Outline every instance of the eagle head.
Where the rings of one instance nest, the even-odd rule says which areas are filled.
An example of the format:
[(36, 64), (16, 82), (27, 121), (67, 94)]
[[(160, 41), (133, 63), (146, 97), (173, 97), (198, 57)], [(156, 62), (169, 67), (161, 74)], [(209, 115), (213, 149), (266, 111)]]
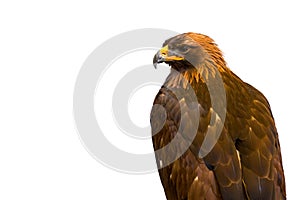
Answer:
[(205, 35), (196, 33), (191, 33), (186, 33), (175, 36), (165, 41), (162, 48), (156, 53), (153, 59), (153, 64), (156, 69), (157, 64), (165, 62), (178, 71), (184, 71), (191, 68), (198, 68), (202, 65), (206, 63), (215, 63), (225, 65), (225, 62), (222, 56), (221, 52), (213, 40), (209, 37)]

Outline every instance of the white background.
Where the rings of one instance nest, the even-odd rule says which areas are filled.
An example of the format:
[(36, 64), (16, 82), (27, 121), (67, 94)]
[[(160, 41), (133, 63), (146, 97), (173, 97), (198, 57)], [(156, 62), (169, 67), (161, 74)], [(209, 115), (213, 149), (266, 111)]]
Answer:
[[(300, 178), (298, 171), (299, 133), (299, 79), (298, 75), (300, 35), (299, 26), (300, 14), (297, 1), (253, 1), (246, 3), (235, 1), (195, 1), (114, 1), (104, 2), (98, 1), (53, 1), (46, 3), (39, 1), (9, 1), (0, 3), (0, 153), (0, 199), (152, 199), (165, 199), (157, 173), (138, 175), (122, 174), (105, 167), (92, 158), (82, 145), (76, 131), (72, 110), (72, 96), (76, 77), (85, 59), (101, 43), (117, 34), (137, 28), (163, 28), (181, 32), (193, 31), (206, 34), (214, 38), (224, 52), (228, 65), (236, 74), (262, 91), (270, 102), (280, 136), (287, 187), (288, 199), (297, 199), (299, 190), (297, 182)], [(145, 122), (149, 116), (148, 112), (139, 112)], [(150, 94), (146, 99), (153, 98), (155, 94)], [(144, 145), (151, 146), (150, 139)], [(146, 101), (145, 111), (150, 101)], [(152, 57), (145, 64), (151, 63)]]

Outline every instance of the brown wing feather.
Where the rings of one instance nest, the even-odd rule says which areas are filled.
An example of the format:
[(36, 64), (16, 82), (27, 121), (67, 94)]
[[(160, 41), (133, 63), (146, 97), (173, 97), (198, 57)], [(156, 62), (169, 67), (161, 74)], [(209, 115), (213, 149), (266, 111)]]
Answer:
[[(246, 199), (247, 195), (244, 190), (241, 169), (238, 154), (236, 150), (235, 143), (232, 139), (227, 127), (226, 124), (227, 119), (226, 118), (223, 129), (219, 138), (213, 149), (203, 158), (207, 166), (214, 172), (218, 185), (220, 192), (222, 195), (222, 199)], [(214, 110), (211, 105), (209, 93), (205, 83), (201, 83), (191, 83), (195, 91), (199, 91), (198, 96), (198, 101), (202, 108), (200, 117), (198, 133), (190, 148), (194, 154), (194, 155), (198, 155), (203, 142), (204, 138), (208, 132), (212, 133), (216, 132), (216, 128), (218, 127), (218, 120), (222, 120)], [(208, 129), (213, 129), (209, 132)], [(220, 103), (219, 101), (214, 103)]]
[[(285, 191), (285, 186), (283, 169), (282, 165), (280, 148), (278, 136), (274, 121), (268, 101), (263, 94), (250, 85), (245, 84), (246, 89), (248, 90), (251, 101), (249, 105), (251, 116), (252, 117), (246, 121), (249, 127), (249, 134), (242, 136), (243, 140), (240, 140), (241, 154), (241, 158), (243, 169), (244, 178), (249, 195), (253, 199), (285, 199), (286, 194)], [(252, 152), (242, 152), (242, 148), (251, 148)]]
[[(214, 173), (207, 168), (203, 160), (198, 158), (198, 156), (193, 153), (188, 149), (183, 155), (174, 162), (160, 169), (159, 170), (159, 174), (168, 200), (179, 200), (185, 199), (192, 200), (207, 199), (212, 200), (217, 199), (221, 199), (221, 197)], [(160, 91), (155, 99), (154, 104), (164, 106), (167, 113), (167, 117), (162, 129), (155, 134), (155, 130), (159, 127), (163, 117), (154, 110), (151, 113), (151, 124), (154, 136), (152, 137), (154, 149), (157, 150), (161, 149), (173, 139), (176, 134), (182, 135), (178, 130), (180, 120), (184, 122), (192, 121), (192, 116), (185, 114), (181, 115), (179, 101), (181, 102), (181, 106), (184, 106), (184, 99), (178, 99), (167, 89), (163, 87)], [(157, 156), (162, 160), (157, 160), (157, 164), (159, 168), (161, 164), (168, 162), (170, 154), (172, 154), (181, 148), (175, 149), (166, 149), (163, 155)], [(187, 139), (183, 137), (182, 140), (183, 142)], [(183, 119), (177, 118), (182, 115)]]
[(285, 199), (285, 187), (283, 170), (281, 160), (281, 156), (278, 136), (269, 104), (266, 98), (256, 89), (250, 85), (244, 82), (231, 72), (222, 74), (225, 85), (231, 85), (227, 89), (228, 106), (225, 126), (235, 142), (236, 147), (240, 154), (243, 179), (245, 185), (245, 189), (251, 200), (252, 199)]

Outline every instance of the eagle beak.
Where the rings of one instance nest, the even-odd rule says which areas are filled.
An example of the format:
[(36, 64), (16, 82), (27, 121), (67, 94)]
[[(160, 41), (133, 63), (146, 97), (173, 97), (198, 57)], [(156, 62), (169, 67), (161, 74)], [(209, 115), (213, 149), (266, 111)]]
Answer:
[(165, 46), (158, 51), (155, 55), (153, 59), (153, 64), (156, 70), (157, 66), (157, 64), (164, 62), (172, 61), (176, 61), (183, 60), (184, 58), (180, 56), (178, 56), (171, 52), (169, 52), (168, 45)]

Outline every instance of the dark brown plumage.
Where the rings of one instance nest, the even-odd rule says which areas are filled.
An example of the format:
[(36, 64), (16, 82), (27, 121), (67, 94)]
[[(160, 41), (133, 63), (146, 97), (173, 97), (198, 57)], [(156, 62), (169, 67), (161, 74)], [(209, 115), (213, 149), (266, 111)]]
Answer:
[[(161, 88), (154, 101), (154, 106), (151, 113), (152, 138), (161, 180), (168, 200), (233, 199), (286, 199), (285, 186), (285, 180), (282, 165), (280, 148), (277, 131), (268, 101), (259, 91), (236, 76), (226, 65), (221, 52), (212, 39), (205, 35), (193, 33), (185, 33), (166, 40), (162, 48), (154, 57), (154, 64), (162, 62), (168, 63), (171, 67), (171, 71), (164, 84)], [(207, 147), (200, 147), (208, 134), (217, 141), (211, 150)], [(217, 92), (211, 95), (212, 91), (221, 91), (220, 87), (224, 88), (224, 99), (221, 94)], [(175, 145), (168, 145), (174, 138), (178, 141)], [(191, 88), (196, 98), (196, 105), (191, 94)], [(164, 107), (165, 111), (161, 113), (160, 106)], [(220, 135), (216, 134), (221, 126)], [(218, 78), (223, 81), (220, 85)], [(225, 115), (221, 116), (224, 110)]]

